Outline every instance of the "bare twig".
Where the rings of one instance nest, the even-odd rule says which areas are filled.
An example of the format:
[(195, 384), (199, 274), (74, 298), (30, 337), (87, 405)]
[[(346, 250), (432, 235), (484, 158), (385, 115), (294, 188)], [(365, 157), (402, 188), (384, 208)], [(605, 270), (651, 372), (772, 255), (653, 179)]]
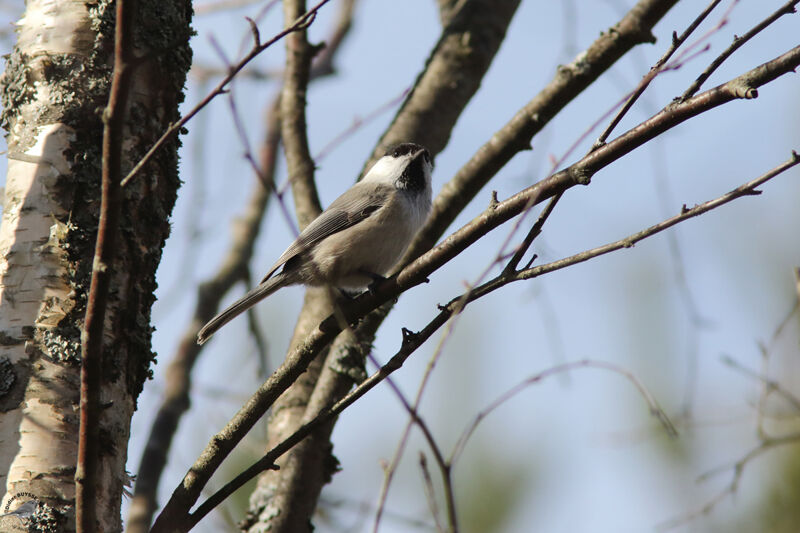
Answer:
[(647, 404), (651, 414), (655, 417), (664, 428), (668, 436), (677, 437), (677, 431), (671, 421), (655, 399), (633, 373), (609, 362), (584, 359), (584, 360), (560, 364), (527, 378), (504, 393), (478, 413), (462, 433), (454, 446), (448, 461), (450, 465), (454, 465), (463, 451), (467, 442), (477, 428), (481, 421), (502, 405), (522, 391), (532, 385), (539, 383), (548, 377), (581, 368), (595, 368), (610, 371), (622, 376), (633, 384)]
[(614, 129), (635, 103), (644, 92), (652, 81), (658, 74), (673, 54), (688, 38), (717, 5), (722, 1), (720, 0), (713, 0), (695, 19), (684, 31), (680, 36), (673, 32), (672, 42), (669, 48), (643, 78), (626, 102), (599, 137), (591, 149), (595, 149), (603, 144)]
[(344, 129), (320, 149), (314, 158), (318, 162), (325, 157), (345, 140), (360, 128), (382, 115), (382, 114), (395, 107), (407, 96), (410, 90), (406, 88), (399, 94), (362, 117), (355, 117), (351, 125)]
[[(376, 510), (372, 529), (373, 533), (377, 533), (384, 512), (389, 490), (395, 473), (405, 450), (413, 425), (413, 418), (409, 418), (398, 441), (397, 446), (390, 462), (384, 466), (384, 477), (376, 506)], [(430, 365), (429, 364), (426, 370), (426, 376), (429, 372)], [(438, 517), (435, 517), (437, 524), (438, 528)]]
[(423, 479), (423, 485), (430, 512), (434, 519), (437, 530), (441, 533), (445, 533), (445, 528), (440, 519), (438, 505), (436, 499), (435, 491), (431, 475), (427, 465), (427, 459), (423, 451), (419, 453), (419, 464)]
[(719, 66), (739, 48), (753, 37), (765, 29), (784, 15), (791, 14), (796, 12), (795, 6), (800, 2), (800, 0), (790, 0), (773, 13), (742, 36), (735, 36), (731, 45), (717, 57), (679, 98), (682, 101), (694, 95)]
[(505, 273), (514, 271), (518, 266), (521, 260), (532, 244), (536, 237), (540, 234), (545, 223), (551, 214), (555, 206), (564, 193), (558, 193), (550, 199), (547, 205), (531, 228), (523, 241), (518, 247), (504, 269)]
[(795, 414), (800, 414), (800, 399), (791, 392), (781, 385), (778, 381), (771, 378), (764, 373), (760, 373), (745, 366), (729, 355), (723, 354), (721, 359), (724, 364), (737, 371), (762, 383), (766, 394), (773, 392), (784, 398), (793, 408), (797, 413)]
[(766, 439), (749, 451), (732, 465), (716, 468), (702, 475), (697, 481), (702, 481), (722, 471), (732, 470), (732, 477), (730, 482), (726, 487), (710, 500), (699, 508), (684, 515), (664, 522), (657, 527), (658, 531), (666, 531), (684, 524), (700, 516), (707, 515), (722, 501), (729, 496), (734, 495), (737, 491), (746, 467), (750, 462), (762, 454), (774, 448), (786, 445), (795, 445), (800, 443), (800, 432), (776, 438)]
[[(499, 263), (503, 258), (502, 253), (509, 243), (512, 237), (524, 219), (526, 213), (518, 219), (505, 241), (501, 244), (499, 253), (485, 268), (479, 275), (476, 281), (468, 285), (469, 289), (461, 298), (461, 305), (455, 308), (447, 324), (447, 327), (429, 360), (417, 391), (413, 406), (411, 406), (389, 377), (387, 381), (398, 397), (410, 416), (401, 436), (391, 461), (384, 470), (384, 477), (377, 505), (377, 509), (373, 525), (373, 532), (377, 533), (388, 496), (388, 492), (397, 468), (406, 448), (411, 429), (414, 424), (419, 425), (425, 434), (430, 435), (418, 415), (418, 411), (426, 386), (439, 359), (443, 353), (445, 345), (453, 333), (461, 310), (466, 303), (471, 289), (486, 278), (495, 264)], [(448, 516), (451, 517), (450, 523), (455, 525), (455, 505), (451, 485), (450, 466), (445, 460), (437, 461), (440, 468), (448, 499)], [(535, 237), (551, 212), (561, 195), (560, 194), (553, 197), (547, 207), (543, 212), (529, 234)], [(516, 253), (521, 258), (533, 239), (532, 237), (525, 249)], [(432, 449), (438, 448), (431, 436), (428, 441)], [(491, 202), (497, 202), (494, 194)], [(435, 453), (436, 457), (441, 457), (441, 453)]]
[(419, 425), (435, 454), (445, 485), (450, 490), (446, 493), (448, 500), (448, 515), (453, 517), (450, 523), (455, 523), (455, 504), (451, 486), (449, 469), (431, 434), (419, 417), (418, 412), (424, 392), (434, 369), (455, 326), (455, 320), (450, 320), (445, 331), (436, 347), (427, 364), (418, 388), (413, 405), (409, 404), (399, 389), (389, 377), (386, 378), (388, 383), (400, 400), (409, 415), (408, 420), (401, 435), (391, 461), (384, 469), (384, 478), (378, 499), (372, 532), (377, 533), (384, 512), (389, 490), (395, 473), (405, 451), (412, 428), (415, 424)]
[(237, 63), (232, 65), (228, 73), (207, 96), (178, 121), (171, 125), (133, 168), (122, 181), (121, 186), (126, 186), (142, 169), (162, 146), (171, 138), (178, 133), (184, 125), (215, 98), (227, 91), (227, 86), (233, 79), (245, 66), (262, 52), (287, 35), (305, 28), (313, 22), (319, 9), (331, 0), (322, 0), (308, 11), (296, 19), (294, 23), (277, 34), (267, 42), (261, 43), (257, 35), (253, 35), (255, 42), (253, 48)]
[[(774, 346), (786, 327), (800, 308), (800, 291), (790, 309), (772, 333), (770, 340), (766, 343), (758, 342), (761, 355), (761, 373), (746, 367), (729, 355), (723, 353), (722, 358), (723, 363), (740, 372), (759, 381), (762, 387), (757, 406), (757, 433), (760, 439), (764, 440), (769, 438), (764, 428), (764, 420), (767, 400), (772, 393), (779, 395), (796, 411), (792, 416), (800, 415), (800, 399), (778, 381), (769, 377), (769, 360)], [(800, 270), (795, 272), (796, 278), (796, 283), (800, 284)]]
[(116, 18), (114, 38), (114, 65), (109, 100), (103, 116), (104, 126), (102, 146), (102, 180), (100, 213), (82, 342), (81, 356), (80, 421), (77, 467), (75, 472), (76, 492), (75, 497), (76, 531), (88, 533), (97, 530), (97, 498), (96, 494), (98, 463), (100, 456), (100, 396), (102, 365), (103, 339), (107, 301), (115, 254), (117, 229), (122, 200), (120, 182), (122, 167), (122, 154), (123, 134), (134, 64), (132, 34), (136, 5), (135, 0), (118, 0), (116, 6)]
[[(426, 422), (419, 416), (418, 409), (427, 379), (430, 375), (437, 357), (435, 354), (429, 364), (422, 382), (420, 386), (413, 407), (408, 401), (394, 382), (389, 376), (385, 379), (403, 405), (410, 418), (402, 439), (402, 447), (404, 447), (411, 424), (417, 425), (420, 429), (433, 454), (441, 474), (445, 497), (448, 520), (448, 532), (457, 533), (458, 525), (453, 486), (452, 487), (451, 465), (446, 461), (442, 452)], [(386, 491), (382, 490), (382, 497), (377, 510), (373, 531), (377, 531), (384, 505)], [(392, 470), (387, 470), (383, 489), (388, 489), (388, 485), (391, 479)], [(402, 452), (402, 448), (398, 446), (398, 451), (395, 456), (399, 461), (399, 456)], [(439, 522), (438, 513), (434, 513), (435, 520), (438, 526)], [(394, 460), (390, 468), (395, 469), (397, 465)], [(441, 349), (437, 349), (436, 354), (441, 353)]]

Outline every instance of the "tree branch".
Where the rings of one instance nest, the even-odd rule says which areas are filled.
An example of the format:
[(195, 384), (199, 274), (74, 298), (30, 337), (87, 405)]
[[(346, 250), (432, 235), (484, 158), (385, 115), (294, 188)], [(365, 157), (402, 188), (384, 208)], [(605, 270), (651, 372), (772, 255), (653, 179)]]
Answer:
[[(529, 279), (592, 259), (623, 248), (630, 248), (640, 241), (688, 219), (693, 218), (743, 196), (749, 196), (761, 194), (756, 188), (771, 179), (800, 163), (797, 152), (792, 152), (792, 158), (759, 177), (734, 189), (721, 197), (690, 208), (683, 206), (681, 213), (620, 240), (556, 261), (544, 265), (523, 269), (511, 274), (503, 275), (472, 290), (466, 296), (469, 302), (479, 298), (511, 282)], [(449, 305), (453, 305), (457, 300), (453, 300)]]
[[(430, 146), (443, 147), (457, 118), (479, 86), (480, 81), (505, 35), (505, 30), (518, 4), (518, 0), (491, 2), (484, 0), (465, 2), (458, 23), (448, 24), (415, 86), (384, 137), (395, 137), (395, 141), (425, 138), (422, 142)], [(282, 509), (280, 514), (270, 513), (267, 519), (275, 530), (296, 530), (305, 524), (316, 503), (316, 497), (332, 474), (331, 465), (335, 464), (329, 439), (334, 424), (329, 424), (291, 452), (291, 456), (283, 459), (281, 471), (266, 472), (259, 480), (257, 491), (253, 496), (247, 524), (266, 507)], [(354, 335), (342, 335), (335, 342), (324, 365), (315, 361), (303, 376), (301, 383), (283, 394), (273, 407), (270, 423), (270, 446), (277, 445), (298, 428), (301, 423), (346, 394), (363, 371), (363, 344)], [(293, 337), (290, 352), (298, 346), (329, 311), (323, 309), (325, 315), (318, 315), (302, 329), (298, 326)], [(307, 299), (300, 321), (304, 320), (309, 308)], [(443, 83), (444, 79), (459, 79), (459, 83)], [(418, 113), (425, 113), (426, 121), (418, 120)], [(463, 45), (468, 37), (470, 46)], [(318, 313), (320, 305), (313, 305)]]
[(795, 69), (800, 63), (800, 45), (770, 61), (765, 63), (726, 83), (702, 93), (683, 102), (672, 103), (657, 114), (566, 168), (521, 191), (505, 201), (493, 204), (478, 217), (451, 235), (434, 249), (419, 258), (401, 272), (396, 278), (398, 286), (405, 288), (420, 283), (437, 268), (457, 255), (488, 232), (532, 206), (578, 184), (587, 184), (596, 172), (664, 132), (704, 112), (737, 99), (750, 99), (758, 96), (757, 88)]
[[(283, 87), (281, 95), (281, 129), (284, 149), (287, 161), (288, 173), (292, 186), (296, 213), (301, 230), (322, 212), (314, 180), (314, 165), (308, 145), (306, 115), (306, 96), (312, 59), (314, 50), (308, 42), (305, 29), (301, 28), (286, 37), (286, 64)], [(290, 21), (301, 17), (306, 9), (304, 0), (285, 0), (283, 3), (285, 20)]]
[[(314, 180), (315, 165), (308, 146), (306, 119), (306, 88), (309, 77), (334, 73), (333, 58), (350, 29), (355, 4), (354, 0), (340, 2), (337, 20), (324, 48), (307, 43), (305, 32), (299, 32), (287, 37), (286, 77), (282, 93), (283, 137), (296, 211), (301, 228), (318, 216), (321, 210)], [(305, 527), (314, 509), (324, 480), (330, 478), (329, 465), (334, 464), (329, 458), (330, 446), (316, 445), (316, 439), (311, 438), (280, 461), (280, 470), (265, 472), (251, 495), (247, 516), (240, 526), (244, 530), (300, 531)], [(307, 370), (274, 404), (268, 424), (267, 449), (286, 438), (300, 425), (307, 405), (323, 367), (324, 356), (320, 354)], [(328, 290), (307, 290), (288, 351), (294, 349), (332, 309)], [(303, 1), (284, 2), (285, 17), (289, 20), (305, 9)], [(280, 513), (263, 513), (264, 507), (280, 509)], [(312, 55), (321, 50), (320, 54), (311, 62)], [(326, 442), (326, 436), (321, 436), (322, 443)]]

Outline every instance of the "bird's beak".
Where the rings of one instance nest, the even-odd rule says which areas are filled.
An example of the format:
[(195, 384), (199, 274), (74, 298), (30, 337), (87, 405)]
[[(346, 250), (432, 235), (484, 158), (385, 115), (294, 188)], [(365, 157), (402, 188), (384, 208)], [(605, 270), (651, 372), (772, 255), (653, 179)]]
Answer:
[(415, 153), (411, 161), (415, 161), (420, 159), (424, 159), (427, 152), (427, 150), (425, 149), (421, 149)]

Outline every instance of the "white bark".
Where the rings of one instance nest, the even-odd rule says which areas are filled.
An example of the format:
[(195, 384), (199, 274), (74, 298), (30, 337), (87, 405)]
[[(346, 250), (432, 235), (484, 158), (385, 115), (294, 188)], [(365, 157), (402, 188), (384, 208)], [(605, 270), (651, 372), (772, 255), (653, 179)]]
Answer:
[[(65, 274), (67, 263), (62, 241), (66, 233), (63, 191), (57, 185), (71, 172), (65, 153), (73, 138), (71, 129), (63, 123), (42, 119), (62, 95), (51, 84), (43, 82), (52, 54), (89, 55), (93, 41), (87, 8), (83, 2), (43, 1), (28, 1), (25, 16), (18, 22), (19, 34), (17, 49), (25, 53), (28, 84), (14, 89), (29, 92), (13, 112), (8, 140), (9, 157), (4, 206), (0, 231), (0, 358), (6, 372), (1, 380), (14, 383), (2, 389), (3, 415), (0, 419), (0, 490), (4, 493), (2, 508), (11, 503), (14, 508), (28, 499), (19, 494), (48, 495), (48, 501), (71, 501), (74, 497), (73, 476), (77, 446), (78, 365), (62, 363), (64, 353), (78, 354), (79, 344), (51, 332), (75, 305), (73, 291)], [(15, 521), (12, 516), (2, 521)], [(58, 350), (58, 356), (48, 349)]]
[[(16, 367), (20, 362), (27, 361), (26, 348), (33, 330), (52, 328), (64, 317), (66, 307), (71, 307), (70, 288), (62, 275), (64, 263), (63, 253), (58, 243), (66, 228), (53, 216), (64, 214), (53, 187), (63, 169), (69, 169), (62, 153), (69, 142), (69, 129), (60, 123), (37, 128), (35, 145), (21, 154), (10, 153), (5, 200), (0, 235), (0, 329), (6, 341), (0, 348), (0, 359), (6, 359)], [(75, 417), (74, 404), (64, 398), (57, 402), (44, 401), (32, 389), (23, 401), (0, 418), (0, 438), (4, 444), (0, 449), (0, 489), (6, 492), (3, 504), (20, 490), (27, 490), (27, 480), (48, 471), (49, 465), (61, 464), (68, 469), (75, 461), (77, 445), (54, 446), (53, 441), (60, 441), (75, 430), (65, 426), (65, 421)], [(74, 376), (64, 376), (62, 368), (40, 358), (32, 372), (41, 387), (48, 388), (62, 379), (74, 380)], [(61, 486), (68, 499), (72, 486)], [(26, 486), (17, 490), (16, 485), (22, 480)]]

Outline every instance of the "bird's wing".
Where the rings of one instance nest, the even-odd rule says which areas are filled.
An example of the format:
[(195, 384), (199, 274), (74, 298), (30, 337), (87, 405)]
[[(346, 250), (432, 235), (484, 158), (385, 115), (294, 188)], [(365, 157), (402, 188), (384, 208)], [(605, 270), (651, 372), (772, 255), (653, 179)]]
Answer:
[(329, 207), (306, 227), (298, 237), (280, 257), (262, 280), (261, 284), (271, 277), (278, 268), (297, 255), (309, 249), (327, 237), (350, 227), (366, 219), (386, 203), (392, 191), (391, 186), (383, 186), (375, 187), (374, 183), (362, 188), (362, 183), (357, 183), (348, 192), (359, 193), (358, 189), (370, 189), (360, 194), (344, 194), (336, 199)]

